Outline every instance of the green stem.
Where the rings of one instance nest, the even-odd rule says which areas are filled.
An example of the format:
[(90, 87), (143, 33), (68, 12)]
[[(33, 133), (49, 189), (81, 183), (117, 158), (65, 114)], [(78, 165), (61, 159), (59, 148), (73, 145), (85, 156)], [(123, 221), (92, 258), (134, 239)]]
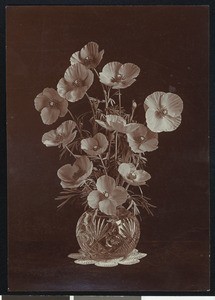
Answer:
[(107, 169), (106, 168), (103, 160), (100, 154), (99, 157), (101, 161), (105, 174), (108, 175), (107, 173)]

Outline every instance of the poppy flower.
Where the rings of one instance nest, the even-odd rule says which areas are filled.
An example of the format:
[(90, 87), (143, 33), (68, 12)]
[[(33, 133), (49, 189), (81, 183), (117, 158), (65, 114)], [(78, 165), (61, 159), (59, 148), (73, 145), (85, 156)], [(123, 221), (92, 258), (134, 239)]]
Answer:
[(95, 156), (100, 155), (105, 152), (108, 146), (108, 141), (105, 135), (101, 133), (98, 133), (92, 137), (81, 140), (81, 149), (85, 151), (88, 155)]
[(65, 116), (67, 112), (68, 104), (67, 100), (61, 97), (60, 96), (57, 92), (57, 91), (52, 88), (45, 88), (42, 93), (38, 94), (34, 100), (34, 103), (36, 110), (40, 112), (43, 123), (49, 125), (55, 122), (58, 118), (59, 117), (63, 117)]
[(144, 103), (146, 112), (146, 118), (147, 126), (151, 131), (155, 132), (170, 131), (174, 131), (180, 125), (181, 121), (181, 115), (183, 108), (183, 101), (178, 95), (171, 93), (158, 92), (154, 92), (154, 93), (150, 95), (146, 98)]
[(69, 101), (71, 102), (75, 102), (83, 98), (85, 94), (92, 84), (94, 79), (94, 76), (91, 70), (89, 70), (83, 65), (79, 63), (77, 63), (67, 68), (66, 72), (65, 70), (64, 78), (61, 78), (57, 85), (57, 88), (59, 95), (65, 98)]
[(125, 181), (129, 184), (135, 186), (145, 185), (147, 180), (151, 179), (151, 175), (147, 172), (143, 170), (137, 170), (134, 164), (130, 163), (123, 163), (118, 167), (118, 171)]
[(127, 124), (125, 119), (123, 117), (116, 115), (106, 115), (106, 122), (98, 120), (95, 121), (101, 126), (108, 130), (112, 131), (116, 131), (122, 133), (129, 133), (133, 131), (139, 127), (139, 124), (133, 123), (131, 123)]
[(140, 71), (139, 67), (132, 63), (128, 63), (122, 64), (118, 62), (110, 62), (103, 67), (102, 72), (99, 73), (100, 82), (115, 89), (121, 89), (126, 88), (134, 83), (136, 80), (135, 78), (139, 75)]
[(71, 188), (76, 188), (83, 184), (86, 179), (91, 175), (93, 168), (93, 164), (89, 159), (87, 156), (82, 156), (78, 158), (77, 158), (73, 165), (67, 164), (63, 166), (58, 170), (57, 174), (58, 176), (61, 180), (61, 186), (64, 188), (68, 188), (73, 189)]
[(104, 51), (105, 50), (103, 50), (99, 52), (99, 47), (97, 43), (93, 42), (90, 42), (84, 46), (81, 50), (76, 52), (72, 55), (70, 59), (71, 65), (78, 63), (80, 63), (82, 64), (89, 69), (92, 68), (96, 68), (99, 64), (103, 57)]
[(107, 175), (103, 175), (97, 179), (97, 183), (96, 184), (97, 190), (94, 190), (90, 192), (87, 198), (88, 204), (91, 208), (95, 209), (99, 209), (102, 212), (108, 215), (115, 215), (116, 213), (116, 207), (121, 205), (125, 202), (126, 202), (127, 197), (127, 193), (126, 189), (121, 186), (116, 186), (116, 184), (115, 180), (111, 177)]
[(76, 124), (74, 121), (70, 120), (63, 122), (56, 130), (52, 130), (44, 134), (42, 138), (42, 143), (46, 145), (48, 147), (54, 146), (58, 146), (62, 145), (63, 149), (64, 148), (75, 139), (77, 132), (78, 131), (74, 131)]
[(149, 152), (157, 149), (158, 147), (158, 134), (149, 130), (147, 127), (142, 124), (139, 124), (139, 127), (135, 130), (127, 135), (127, 140), (131, 149), (134, 153), (140, 153)]

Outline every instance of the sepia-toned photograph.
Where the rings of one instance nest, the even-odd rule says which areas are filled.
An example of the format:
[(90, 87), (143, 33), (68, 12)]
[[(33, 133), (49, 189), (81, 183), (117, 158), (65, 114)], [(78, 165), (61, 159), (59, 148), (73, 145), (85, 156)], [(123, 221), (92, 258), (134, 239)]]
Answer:
[(210, 290), (209, 181), (209, 7), (201, 5), (111, 6), (8, 6), (6, 10), (7, 124), (8, 212), (8, 292), (67, 292), (72, 294), (88, 292), (120, 294), (163, 291), (184, 292)]

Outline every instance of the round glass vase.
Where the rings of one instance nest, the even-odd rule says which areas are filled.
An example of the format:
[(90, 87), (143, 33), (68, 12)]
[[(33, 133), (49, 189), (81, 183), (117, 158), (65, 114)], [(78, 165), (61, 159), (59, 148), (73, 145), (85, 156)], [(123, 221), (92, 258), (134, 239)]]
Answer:
[(76, 234), (77, 240), (82, 251), (87, 257), (96, 260), (104, 260), (113, 259), (121, 257), (126, 257), (136, 246), (139, 240), (140, 236), (140, 227), (139, 222), (135, 215), (123, 207), (118, 207), (115, 216), (110, 216), (94, 210), (89, 209), (82, 214), (78, 221), (76, 228)]

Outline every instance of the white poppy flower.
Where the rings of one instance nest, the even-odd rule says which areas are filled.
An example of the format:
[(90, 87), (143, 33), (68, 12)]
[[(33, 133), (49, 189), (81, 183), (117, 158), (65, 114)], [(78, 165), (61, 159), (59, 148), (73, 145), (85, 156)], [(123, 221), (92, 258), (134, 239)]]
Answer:
[(181, 115), (183, 108), (183, 101), (178, 95), (171, 93), (158, 92), (154, 92), (154, 93), (148, 96), (145, 100), (146, 119), (147, 125), (150, 130), (154, 132), (170, 131), (174, 131), (180, 125), (181, 121)]
[(85, 181), (91, 174), (93, 169), (93, 165), (92, 163), (87, 156), (82, 156), (78, 158), (77, 158), (73, 165), (67, 164), (63, 166), (58, 170), (57, 174), (58, 176), (61, 180), (61, 186), (64, 188), (68, 188), (73, 189), (71, 188), (76, 188), (82, 185)]
[(88, 196), (87, 201), (88, 199), (88, 205), (94, 209), (98, 209), (102, 212), (108, 215), (115, 215), (116, 213), (116, 207), (126, 202), (127, 198), (127, 193), (126, 189), (121, 186), (116, 186), (116, 182), (115, 182), (114, 178), (111, 177), (107, 175), (103, 175), (97, 179), (97, 183), (96, 184), (97, 190), (93, 190)]
[(64, 148), (75, 139), (77, 132), (77, 130), (74, 130), (76, 126), (76, 124), (74, 121), (70, 120), (63, 122), (56, 130), (52, 130), (48, 132), (45, 133), (42, 138), (42, 143), (48, 147), (54, 146), (58, 146), (62, 145), (63, 149)]
[(158, 147), (158, 134), (149, 130), (147, 127), (142, 124), (139, 124), (139, 127), (134, 131), (128, 134), (127, 135), (127, 140), (131, 149), (134, 153), (139, 153), (150, 152), (157, 149)]
[(80, 63), (82, 64), (89, 69), (92, 68), (96, 68), (99, 64), (102, 59), (104, 52), (104, 50), (103, 50), (99, 52), (99, 47), (97, 43), (93, 42), (90, 42), (84, 46), (81, 50), (74, 53), (73, 54), (70, 59), (71, 65), (78, 63)]
[(98, 133), (92, 137), (81, 140), (81, 149), (85, 151), (88, 155), (95, 156), (100, 155), (105, 152), (108, 146), (108, 141), (105, 135), (101, 133)]
[(97, 123), (106, 129), (112, 131), (116, 131), (122, 133), (129, 133), (133, 131), (139, 127), (139, 124), (133, 123), (131, 123), (127, 124), (125, 119), (123, 117), (116, 115), (106, 115), (106, 122), (98, 120), (96, 120)]
[(110, 62), (103, 67), (102, 72), (99, 73), (100, 82), (115, 89), (122, 89), (126, 88), (134, 83), (136, 80), (135, 78), (139, 75), (140, 71), (139, 67), (132, 63), (128, 63), (122, 64), (118, 62)]
[(125, 181), (131, 185), (136, 186), (145, 185), (147, 180), (151, 179), (151, 175), (147, 172), (143, 170), (137, 170), (134, 164), (130, 163), (123, 163), (119, 165), (118, 171)]

